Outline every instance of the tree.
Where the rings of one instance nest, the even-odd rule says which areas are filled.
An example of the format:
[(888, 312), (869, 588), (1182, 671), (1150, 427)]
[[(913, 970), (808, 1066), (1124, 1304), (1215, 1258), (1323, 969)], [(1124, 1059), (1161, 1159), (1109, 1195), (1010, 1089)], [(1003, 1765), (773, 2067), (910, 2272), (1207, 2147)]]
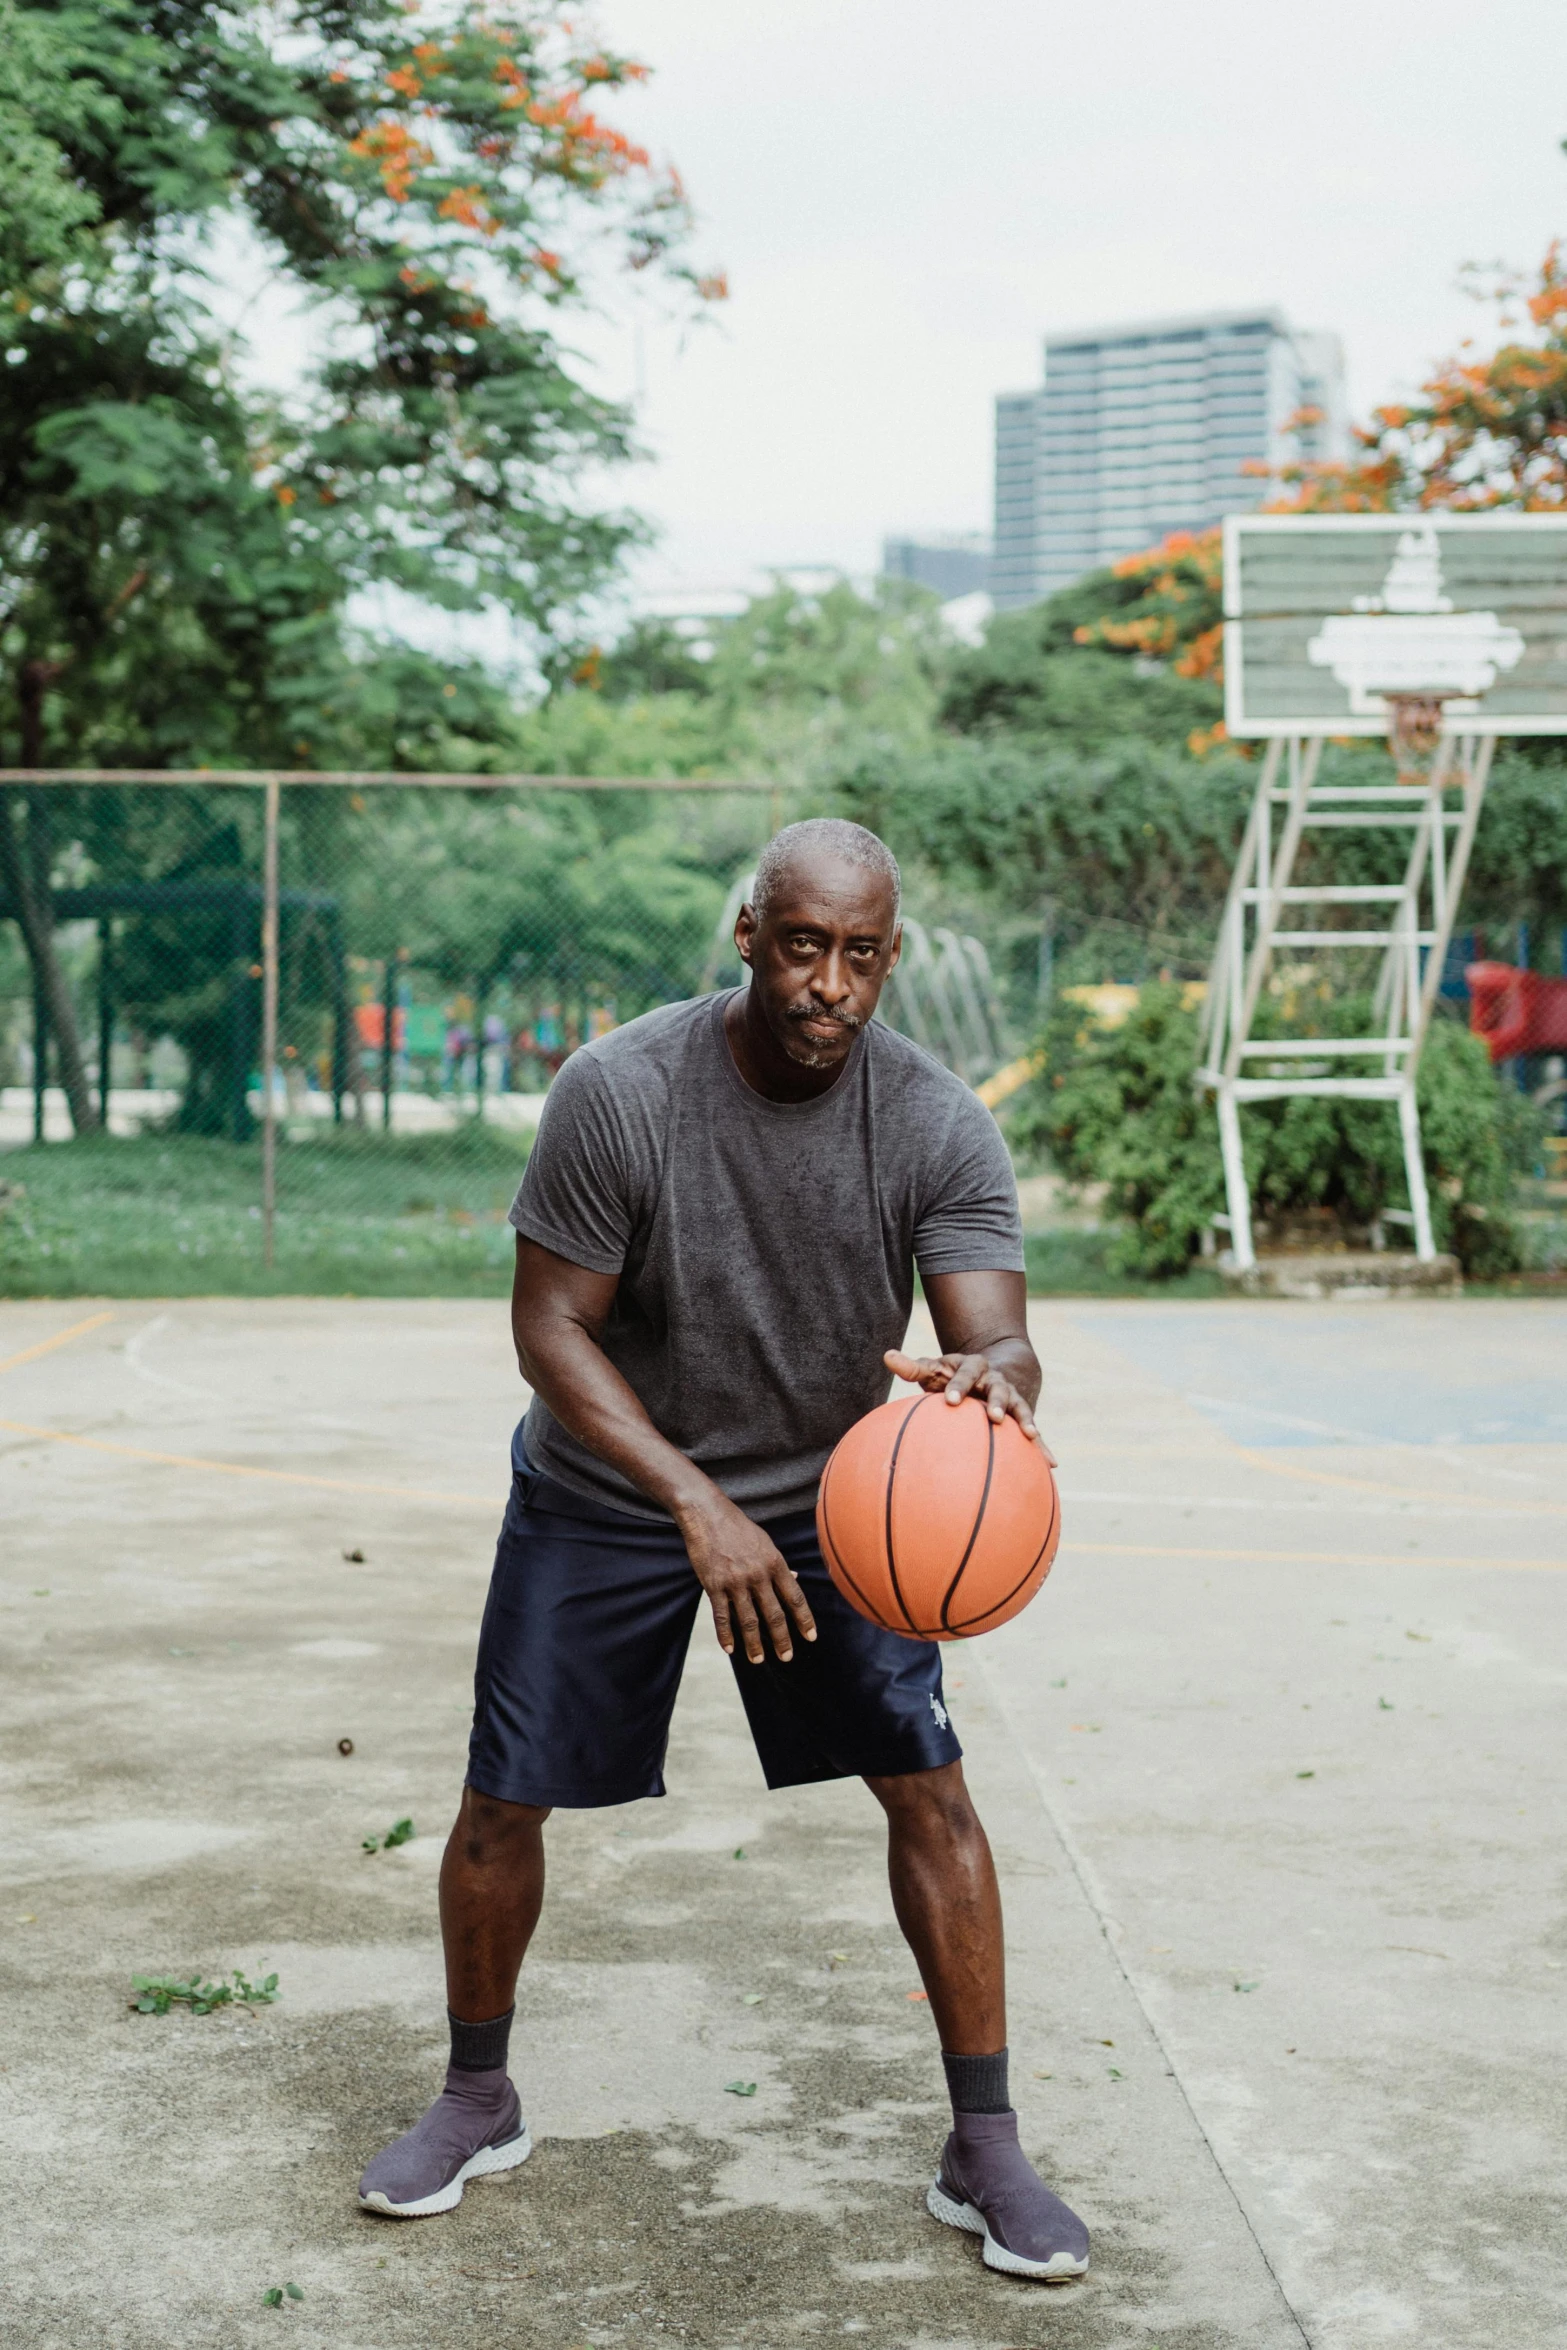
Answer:
[(1487, 510), (1511, 506), (1529, 511), (1567, 511), (1567, 260), (1555, 242), (1532, 280), (1509, 274), (1481, 289), (1496, 299), (1504, 331), (1523, 330), (1484, 359), (1467, 356), (1469, 345), (1437, 367), (1414, 401), (1382, 405), (1355, 434), (1356, 451), (1347, 462), (1287, 464), (1272, 476), (1281, 484), (1280, 510), (1320, 511)]
[[(0, 719), (20, 742), (23, 763), (325, 763), (356, 731), (354, 663), (343, 635), (343, 602), (357, 588), (387, 584), (458, 611), (498, 603), (547, 638), (607, 575), (640, 526), (588, 503), (572, 487), (582, 469), (630, 454), (628, 418), (572, 374), (551, 323), (562, 307), (587, 299), (600, 246), (637, 270), (662, 269), (704, 299), (724, 291), (678, 258), (689, 221), (680, 185), (599, 115), (601, 93), (642, 77), (643, 67), (594, 44), (554, 0), (398, 8), (305, 0), (287, 18), (207, 0), (70, 0), (58, 8), (0, 0), (0, 269)], [(321, 306), (324, 353), (293, 402), (269, 405), (250, 395), (204, 300), (196, 249), (221, 221), (258, 241), (273, 269)], [(75, 1124), (92, 1122), (74, 1016), (50, 941), (51, 806), (88, 825), (88, 811), (39, 793), (0, 807), (0, 861), (55, 1032)]]

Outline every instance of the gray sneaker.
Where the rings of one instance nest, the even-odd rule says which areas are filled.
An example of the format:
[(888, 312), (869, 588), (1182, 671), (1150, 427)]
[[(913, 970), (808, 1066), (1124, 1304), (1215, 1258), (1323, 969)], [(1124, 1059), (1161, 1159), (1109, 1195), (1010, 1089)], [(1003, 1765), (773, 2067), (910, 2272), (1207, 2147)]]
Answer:
[(982, 2236), (984, 2264), (999, 2271), (1055, 2284), (1084, 2276), (1089, 2265), (1089, 2231), (1065, 2203), (1046, 2188), (1019, 2145), (1016, 2112), (1002, 2114), (960, 2115), (944, 2149), (940, 2169), (926, 2197), (929, 2213), (945, 2224)]
[(360, 2179), (357, 2198), (363, 2208), (396, 2218), (429, 2216), (451, 2210), (461, 2201), (467, 2180), (512, 2169), (526, 2160), (533, 2149), (515, 2090), (503, 2069), (481, 2073), (448, 2070), (444, 2090), (415, 2126), (373, 2158)]

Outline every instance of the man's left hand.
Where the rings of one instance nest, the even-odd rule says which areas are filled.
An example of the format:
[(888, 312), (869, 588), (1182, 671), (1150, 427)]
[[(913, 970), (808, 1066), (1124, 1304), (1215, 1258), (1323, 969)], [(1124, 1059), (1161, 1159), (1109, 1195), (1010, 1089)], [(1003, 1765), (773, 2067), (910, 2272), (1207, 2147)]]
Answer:
[(946, 1400), (955, 1405), (971, 1394), (983, 1402), (994, 1423), (1013, 1416), (1025, 1436), (1039, 1445), (1054, 1466), (1054, 1458), (1040, 1435), (1028, 1400), (1004, 1374), (994, 1368), (985, 1353), (945, 1354), (937, 1358), (915, 1357), (894, 1349), (884, 1354), (884, 1363), (894, 1375), (931, 1393), (944, 1391)]

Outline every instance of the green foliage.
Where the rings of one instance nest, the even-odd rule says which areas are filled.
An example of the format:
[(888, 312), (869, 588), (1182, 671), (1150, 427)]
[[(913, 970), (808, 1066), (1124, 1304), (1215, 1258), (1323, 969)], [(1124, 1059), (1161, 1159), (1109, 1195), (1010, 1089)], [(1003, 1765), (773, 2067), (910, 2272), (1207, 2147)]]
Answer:
[(399, 1818), (383, 1836), (369, 1835), (362, 1839), (362, 1849), (369, 1855), (381, 1850), (393, 1850), (412, 1840), (416, 1832), (411, 1817)]
[(889, 773), (878, 761), (867, 760), (842, 777), (838, 793), (847, 811), (884, 831), (897, 852), (950, 876), (970, 879), (1009, 910), (1031, 911), (1056, 898), (1078, 923), (1107, 919), (1163, 934), (1207, 927), (1223, 897), (1234, 847), (1255, 779), (1245, 763), (1229, 753), (1198, 763), (1130, 735), (1088, 751), (999, 740), (951, 742)]
[[(1022, 1148), (1044, 1146), (1070, 1180), (1107, 1184), (1109, 1208), (1121, 1225), (1109, 1254), (1112, 1268), (1164, 1278), (1185, 1271), (1224, 1196), (1215, 1114), (1191, 1083), (1197, 1060), (1197, 1016), (1177, 987), (1154, 984), (1142, 990), (1136, 1010), (1114, 1030), (1097, 1024), (1082, 1006), (1062, 999), (1039, 1043), (1043, 1069), (1012, 1113), (1008, 1134)], [(1466, 1271), (1484, 1277), (1512, 1269), (1521, 1261), (1510, 1205), (1515, 1168), (1509, 1165), (1503, 1103), (1482, 1043), (1452, 1021), (1438, 1021), (1429, 1036), (1418, 1077), (1424, 1152), (1438, 1246), (1456, 1252)], [(1241, 1113), (1247, 1164), (1258, 1215), (1277, 1218), (1325, 1208), (1345, 1227), (1363, 1226), (1405, 1197), (1399, 1131), (1389, 1106), (1309, 1097), (1246, 1106)], [(1365, 1034), (1366, 1003), (1342, 998), (1309, 1007), (1273, 1007), (1272, 1034)]]
[(230, 1980), (207, 1981), (194, 1974), (187, 1977), (134, 1975), (131, 1982), (136, 1995), (129, 2003), (135, 2012), (165, 2015), (176, 2005), (185, 2005), (193, 2015), (205, 2015), (223, 2006), (238, 2004), (250, 2007), (274, 2003), (280, 1997), (277, 1973), (268, 1974), (259, 1984), (253, 1984), (237, 1969)]
[(275, 1264), (262, 1262), (259, 1143), (242, 1145), (185, 1135), (114, 1141), (100, 1136), (8, 1151), (3, 1159), (12, 1197), (0, 1200), (0, 1296), (144, 1296), (341, 1294), (504, 1298), (509, 1284), (514, 1238), (505, 1216), (528, 1154), (529, 1138), (469, 1119), (454, 1133), (385, 1136), (347, 1127), (279, 1147)]

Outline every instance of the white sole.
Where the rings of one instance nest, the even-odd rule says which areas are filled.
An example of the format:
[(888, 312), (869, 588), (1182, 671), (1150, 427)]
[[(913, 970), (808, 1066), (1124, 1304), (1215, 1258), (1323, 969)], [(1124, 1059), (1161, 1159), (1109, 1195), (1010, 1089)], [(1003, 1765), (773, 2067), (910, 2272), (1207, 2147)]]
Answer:
[(459, 2205), (465, 2186), (470, 2180), (511, 2170), (527, 2160), (533, 2149), (526, 2123), (514, 2139), (483, 2149), (468, 2160), (445, 2187), (428, 2197), (396, 2205), (380, 2190), (358, 2196), (361, 2207), (396, 2219), (438, 2215)]
[(926, 2205), (931, 2215), (943, 2224), (983, 2237), (983, 2262), (992, 2269), (1045, 2282), (1066, 2282), (1086, 2275), (1089, 2263), (1062, 2251), (1045, 2263), (1031, 2261), (1009, 2250), (995, 2239), (982, 2212), (973, 2205), (955, 2200), (944, 2191), (938, 2177), (927, 2192)]

